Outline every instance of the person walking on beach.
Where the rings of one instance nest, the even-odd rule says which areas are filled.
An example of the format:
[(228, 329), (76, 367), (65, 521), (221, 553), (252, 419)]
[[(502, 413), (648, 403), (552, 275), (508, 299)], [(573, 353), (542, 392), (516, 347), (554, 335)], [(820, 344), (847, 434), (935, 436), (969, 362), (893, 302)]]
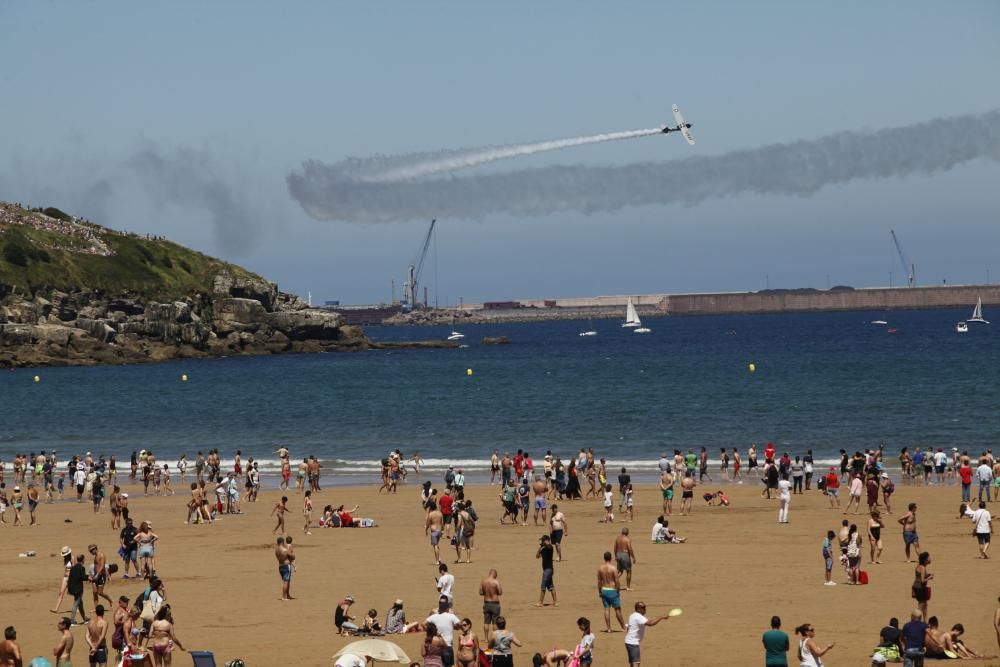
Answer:
[(74, 599), (71, 612), (72, 614), (71, 619), (68, 619), (71, 624), (76, 623), (77, 614), (78, 610), (84, 624), (89, 620), (86, 616), (83, 605), (84, 584), (88, 578), (84, 564), (84, 554), (79, 554), (76, 559), (76, 562), (70, 570), (67, 583), (67, 591)]
[(553, 504), (550, 520), (550, 538), (553, 546), (556, 552), (556, 561), (562, 561), (561, 545), (562, 539), (568, 535), (568, 523), (563, 512), (558, 509), (558, 505)]
[(604, 562), (598, 569), (597, 575), (598, 591), (604, 610), (604, 616), (606, 627), (604, 632), (611, 633), (610, 610), (614, 609), (620, 628), (625, 631), (625, 624), (621, 610), (620, 589), (620, 579), (618, 571), (613, 562), (613, 556), (610, 551), (604, 553)]
[(104, 589), (109, 577), (107, 559), (105, 554), (99, 550), (96, 544), (89, 544), (88, 551), (93, 558), (93, 568), (91, 577), (93, 598), (94, 606), (98, 604), (100, 598), (104, 598), (107, 602), (109, 606), (113, 605), (113, 601), (108, 595), (104, 593)]
[(439, 572), (439, 576), (435, 578), (436, 588), (439, 594), (439, 598), (447, 598), (450, 610), (454, 605), (454, 593), (455, 577), (448, 572), (448, 568), (446, 564), (440, 563), (438, 567)]
[(501, 604), (501, 598), (503, 593), (501, 584), (498, 579), (498, 574), (496, 569), (490, 569), (487, 577), (482, 580), (479, 589), (479, 593), (483, 598), (483, 614), (484, 618), (483, 625), (483, 637), (489, 637), (496, 626), (496, 620), (502, 615)]
[(879, 483), (882, 493), (883, 502), (888, 514), (892, 514), (890, 501), (891, 497), (895, 490), (894, 484), (887, 473), (883, 472), (880, 477)]
[(312, 490), (307, 490), (304, 495), (303, 504), (304, 532), (307, 536), (312, 534), (310, 530), (312, 522), (313, 503), (311, 495), (312, 495)]
[(821, 657), (834, 647), (836, 643), (831, 643), (821, 650), (815, 640), (815, 628), (811, 623), (807, 623), (796, 628), (795, 632), (803, 638), (798, 641), (798, 655), (801, 667), (823, 667), (823, 663)]
[(881, 518), (879, 510), (875, 509), (871, 513), (868, 523), (868, 533), (870, 549), (870, 560), (875, 564), (881, 564), (880, 558), (883, 547), (881, 532), (885, 525)]
[(640, 667), (640, 646), (647, 627), (652, 627), (663, 621), (668, 620), (669, 616), (662, 616), (652, 619), (646, 617), (647, 608), (643, 601), (635, 602), (634, 611), (629, 618), (624, 642), (628, 657), (630, 667)]
[(740, 454), (737, 448), (735, 446), (732, 451), (733, 469), (733, 474), (732, 481), (742, 484), (743, 480), (742, 479), (741, 469), (742, 463)]
[(971, 519), (975, 527), (975, 532), (979, 547), (980, 555), (981, 559), (988, 559), (989, 557), (987, 553), (990, 545), (991, 531), (991, 514), (986, 508), (986, 503), (980, 500), (978, 509), (974, 511), (970, 508), (965, 508), (964, 515)]
[(982, 501), (985, 490), (986, 502), (991, 501), (991, 483), (993, 479), (993, 470), (985, 457), (980, 460), (980, 464), (976, 470), (976, 476), (979, 483), (978, 500)]
[(613, 545), (613, 550), (615, 554), (618, 576), (625, 572), (626, 578), (626, 585), (625, 590), (631, 590), (632, 565), (637, 561), (629, 534), (629, 528), (621, 528), (621, 532), (616, 538)]
[(787, 634), (781, 630), (781, 619), (777, 616), (772, 616), (770, 624), (770, 630), (764, 632), (762, 636), (762, 641), (765, 651), (765, 666), (778, 667), (788, 667), (787, 656), (787, 652), (789, 649), (789, 638)]
[(903, 528), (903, 536), (905, 548), (906, 562), (911, 562), (910, 554), (912, 545), (915, 553), (920, 551), (919, 537), (917, 532), (916, 519), (917, 503), (909, 503), (907, 514), (897, 521)]
[(830, 508), (840, 508), (839, 494), (840, 480), (834, 467), (830, 467), (829, 472), (825, 478), (825, 491), (829, 499), (830, 504)]
[(20, 646), (16, 640), (17, 636), (14, 626), (7, 626), (4, 631), (4, 639), (0, 644), (0, 666), (7, 667), (22, 667), (23, 660)]
[(692, 511), (693, 491), (696, 485), (694, 478), (690, 475), (686, 475), (681, 482), (682, 494), (682, 498), (680, 512), (681, 515), (690, 515)]
[(787, 479), (782, 479), (778, 481), (779, 503), (779, 508), (778, 523), (789, 523), (788, 519), (791, 496), (792, 483)]
[(849, 584), (858, 584), (859, 580), (862, 540), (856, 524), (851, 524), (849, 530), (847, 542), (847, 548)]
[(290, 594), (290, 584), (292, 573), (292, 564), (294, 556), (286, 545), (285, 537), (282, 536), (277, 538), (274, 552), (278, 565), (278, 570), (282, 583), (282, 592), (281, 601), (290, 600), (294, 599)]
[(849, 488), (849, 504), (844, 510), (844, 514), (849, 513), (852, 506), (855, 508), (855, 513), (860, 512), (860, 506), (864, 485), (861, 479), (860, 475), (852, 475)]
[(437, 508), (436, 504), (431, 504), (425, 520), (425, 535), (429, 536), (435, 559), (435, 564), (441, 564), (439, 542), (443, 532), (443, 515)]
[(539, 513), (541, 513), (541, 518), (543, 525), (547, 522), (546, 483), (540, 478), (536, 478), (532, 484), (532, 491), (534, 495), (534, 512), (533, 517), (534, 525), (539, 525)]
[(553, 556), (554, 552), (549, 535), (543, 535), (540, 539), (539, 547), (536, 553), (536, 558), (541, 560), (542, 573), (541, 580), (541, 587), (539, 601), (534, 606), (539, 607), (544, 606), (545, 592), (550, 591), (553, 606), (558, 606), (557, 597), (554, 585), (554, 577)]
[(271, 534), (277, 534), (280, 532), (281, 536), (285, 534), (285, 514), (288, 510), (287, 506), (288, 496), (282, 496), (280, 501), (276, 503), (276, 504), (272, 511), (271, 516), (276, 516), (276, 525)]
[(832, 581), (833, 555), (833, 542), (836, 538), (836, 534), (833, 530), (828, 530), (827, 535), (822, 544), (822, 555), (824, 559), (825, 571), (825, 578), (824, 585), (829, 586), (834, 586), (837, 584)]

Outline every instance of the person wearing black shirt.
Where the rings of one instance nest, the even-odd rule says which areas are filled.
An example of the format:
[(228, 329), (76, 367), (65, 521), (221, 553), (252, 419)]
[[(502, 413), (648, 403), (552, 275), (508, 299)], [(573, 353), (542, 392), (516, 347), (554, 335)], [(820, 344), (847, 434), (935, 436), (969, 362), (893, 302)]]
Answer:
[(899, 627), (899, 620), (894, 617), (890, 619), (889, 624), (881, 629), (880, 634), (880, 642), (879, 646), (884, 647), (896, 646), (899, 650), (900, 638), (901, 633)]
[(137, 532), (132, 519), (128, 518), (125, 526), (120, 533), (120, 540), (123, 554), (122, 557), (125, 562), (124, 569), (123, 578), (129, 578), (128, 573), (129, 564), (131, 563), (135, 571), (134, 575), (135, 579), (140, 577), (137, 565), (137, 545), (135, 539)]
[(88, 578), (84, 564), (84, 555), (80, 554), (69, 572), (67, 586), (67, 592), (73, 596), (74, 600), (72, 608), (71, 624), (77, 624), (76, 617), (78, 609), (82, 619), (82, 623), (86, 623), (90, 620), (86, 617), (83, 605), (84, 586)]
[(553, 606), (558, 606), (556, 593), (554, 588), (553, 573), (553, 557), (554, 549), (548, 535), (543, 535), (540, 539), (540, 544), (535, 558), (541, 559), (542, 570), (541, 589), (539, 601), (535, 606), (539, 607), (544, 606), (545, 594), (547, 590), (551, 593)]
[(618, 508), (621, 512), (625, 499), (625, 490), (627, 485), (631, 482), (631, 478), (625, 467), (621, 467), (621, 472), (618, 476), (619, 492), (620, 496)]

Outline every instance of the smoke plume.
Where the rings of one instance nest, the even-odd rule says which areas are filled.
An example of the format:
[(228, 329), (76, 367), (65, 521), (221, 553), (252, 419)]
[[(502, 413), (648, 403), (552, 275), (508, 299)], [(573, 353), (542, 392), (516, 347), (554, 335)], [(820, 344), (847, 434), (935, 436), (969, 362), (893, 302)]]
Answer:
[(659, 130), (643, 130), (516, 146), (446, 151), (364, 159), (352, 158), (331, 165), (308, 160), (286, 177), (290, 195), (314, 219), (366, 223), (396, 222), (433, 217), (479, 219), (494, 214), (537, 217), (570, 210), (585, 213), (609, 212), (632, 206), (679, 204), (694, 205), (704, 201), (747, 193), (806, 196), (828, 186), (852, 181), (899, 177), (943, 171), (977, 158), (1000, 160), (1000, 110), (982, 114), (951, 117), (897, 128), (842, 132), (815, 139), (730, 152), (722, 155), (604, 167), (555, 166), (490, 174), (454, 175), (463, 170), (492, 161), (598, 141), (607, 141), (657, 134)]

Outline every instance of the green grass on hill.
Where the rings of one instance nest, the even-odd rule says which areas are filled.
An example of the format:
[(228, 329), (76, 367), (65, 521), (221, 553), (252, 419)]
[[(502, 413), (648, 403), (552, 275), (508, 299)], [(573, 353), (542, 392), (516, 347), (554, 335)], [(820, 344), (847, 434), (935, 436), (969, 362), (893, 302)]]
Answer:
[[(44, 292), (54, 289), (63, 291), (100, 290), (110, 294), (128, 292), (139, 293), (149, 298), (163, 301), (178, 298), (198, 292), (210, 292), (214, 276), (223, 271), (239, 276), (263, 279), (241, 267), (210, 257), (170, 241), (127, 236), (96, 225), (90, 225), (98, 236), (114, 250), (114, 256), (101, 256), (74, 252), (73, 248), (87, 245), (83, 240), (47, 230), (0, 222), (0, 283), (17, 287), (18, 291)], [(20, 214), (34, 215), (21, 209)]]

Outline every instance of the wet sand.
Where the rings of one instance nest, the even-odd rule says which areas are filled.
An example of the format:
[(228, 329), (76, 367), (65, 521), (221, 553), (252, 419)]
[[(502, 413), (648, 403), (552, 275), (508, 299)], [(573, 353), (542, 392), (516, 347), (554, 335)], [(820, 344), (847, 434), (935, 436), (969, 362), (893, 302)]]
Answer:
[[(631, 527), (637, 556), (632, 590), (621, 594), (626, 619), (636, 601), (645, 600), (651, 617), (681, 606), (685, 614), (647, 630), (642, 647), (643, 665), (762, 665), (761, 634), (776, 613), (790, 635), (797, 624), (814, 623), (818, 644), (838, 643), (824, 659), (826, 665), (865, 665), (882, 626), (894, 615), (904, 623), (915, 604), (910, 595), (914, 564), (904, 563), (901, 530), (896, 521), (911, 500), (920, 504), (918, 525), (922, 548), (932, 553), (933, 595), (929, 609), (946, 628), (959, 621), (965, 625), (967, 644), (979, 652), (998, 653), (992, 618), (999, 591), (996, 560), (980, 560), (970, 520), (958, 520), (959, 487), (897, 486), (892, 515), (886, 515), (884, 564), (869, 564), (866, 543), (861, 567), (871, 575), (869, 586), (847, 586), (841, 567), (834, 568), (836, 587), (824, 587), (820, 544), (827, 530), (837, 530), (843, 517), (817, 490), (793, 498), (789, 525), (777, 524), (777, 501), (758, 498), (759, 485), (727, 486), (733, 507), (706, 507), (700, 496), (710, 486), (696, 489), (693, 516), (673, 516), (669, 524), (689, 540), (683, 545), (651, 545), (650, 528), (660, 509), (660, 490), (648, 484), (637, 488), (635, 523), (601, 524), (602, 503), (592, 500), (559, 502), (569, 521), (569, 534), (563, 545), (564, 561), (554, 566), (559, 607), (537, 608), (541, 563), (534, 557), (542, 527), (500, 526), (497, 488), (479, 484), (468, 491), (480, 515), (473, 564), (454, 565), (454, 549), (443, 548), (443, 557), (456, 577), (456, 612), (482, 628), (478, 583), (490, 567), (498, 569), (504, 590), (503, 609), (509, 627), (526, 646), (516, 653), (515, 664), (529, 665), (532, 652), (573, 647), (580, 637), (574, 621), (581, 615), (590, 618), (597, 636), (594, 665), (620, 665), (626, 662), (622, 633), (604, 634), (602, 608), (597, 594), (596, 569), (623, 525)], [(145, 498), (130, 486), (130, 509), (137, 523), (148, 518), (160, 537), (156, 556), (181, 641), (190, 649), (215, 651), (218, 664), (239, 656), (250, 665), (331, 665), (331, 656), (349, 640), (335, 635), (332, 610), (344, 595), (354, 595), (357, 617), (374, 606), (381, 620), (396, 597), (404, 599), (408, 620), (423, 620), (436, 601), (436, 567), (424, 532), (418, 484), (412, 479), (396, 496), (376, 495), (377, 487), (332, 487), (316, 495), (316, 518), (325, 504), (362, 505), (356, 516), (375, 518), (380, 527), (369, 529), (318, 529), (302, 534), (300, 497), (290, 492), (288, 525), (298, 559), (291, 586), (295, 601), (282, 602), (273, 549), (271, 510), (279, 492), (267, 491), (240, 516), (225, 516), (216, 525), (184, 525), (185, 495)], [(60, 547), (67, 544), (78, 554), (94, 541), (117, 563), (118, 532), (111, 530), (108, 510), (94, 516), (89, 503), (65, 502), (39, 507), (40, 526), (12, 528), (12, 510), (0, 530), (0, 625), (14, 624), (26, 658), (50, 654), (58, 637), (52, 608), (61, 579)], [(120, 572), (106, 590), (113, 599), (123, 594), (134, 597), (145, 587), (139, 582), (121, 581)], [(394, 637), (418, 661), (420, 634)], [(76, 628), (75, 664), (87, 664), (83, 628)], [(190, 665), (190, 657), (174, 651), (174, 664)], [(864, 532), (866, 514), (850, 515)], [(93, 608), (89, 587), (84, 599), (88, 614)], [(37, 550), (36, 558), (18, 558), (27, 549)], [(789, 664), (796, 664), (793, 636)]]

